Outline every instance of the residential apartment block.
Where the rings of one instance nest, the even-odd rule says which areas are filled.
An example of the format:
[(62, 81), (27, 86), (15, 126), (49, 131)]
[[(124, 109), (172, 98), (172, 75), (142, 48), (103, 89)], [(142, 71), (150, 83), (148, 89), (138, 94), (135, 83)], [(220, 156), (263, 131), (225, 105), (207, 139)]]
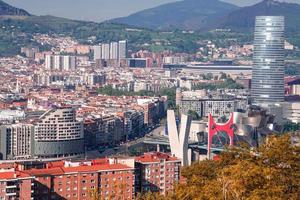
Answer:
[(175, 184), (180, 181), (180, 173), (181, 161), (178, 159), (167, 154), (156, 152), (151, 152), (135, 158), (106, 158), (91, 160), (66, 160), (47, 162), (38, 161), (30, 162), (16, 162), (0, 164), (0, 199), (5, 199), (13, 200), (15, 199), (28, 200), (32, 199), (37, 200), (55, 200), (59, 199), (72, 200), (88, 200), (96, 196), (102, 199), (134, 199), (138, 193), (150, 192), (159, 192), (163, 194), (173, 190)]

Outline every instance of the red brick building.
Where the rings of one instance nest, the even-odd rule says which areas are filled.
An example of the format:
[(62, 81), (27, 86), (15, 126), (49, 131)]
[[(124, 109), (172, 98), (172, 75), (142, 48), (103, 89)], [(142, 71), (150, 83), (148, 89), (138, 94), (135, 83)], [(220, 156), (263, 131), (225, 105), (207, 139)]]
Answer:
[(43, 200), (56, 199), (61, 199), (80, 200), (91, 199), (91, 193), (98, 193), (103, 199), (112, 198), (133, 199), (135, 193), (134, 186), (134, 168), (122, 164), (112, 163), (105, 159), (101, 161), (77, 162), (63, 162), (51, 163), (47, 165), (47, 168), (43, 169), (36, 169), (26, 170), (25, 172), (35, 177), (35, 199)]
[(33, 196), (33, 182), (34, 178), (28, 174), (27, 174), (23, 172), (3, 172), (1, 173), (0, 174), (0, 199), (3, 200), (30, 200)]
[(152, 152), (136, 158), (115, 158), (91, 160), (47, 162), (27, 162), (4, 164), (0, 164), (0, 200), (5, 199), (13, 200), (17, 199), (24, 200), (30, 199), (43, 200), (58, 200), (62, 199), (73, 200), (90, 200), (92, 194), (99, 196), (103, 199), (133, 199), (137, 193), (150, 191), (165, 194), (173, 189), (175, 184), (179, 182), (181, 161), (178, 159), (167, 154), (156, 152)]
[(159, 192), (165, 194), (173, 190), (175, 184), (179, 182), (180, 174), (181, 160), (175, 157), (172, 157), (167, 154), (156, 152), (152, 152), (150, 153), (146, 153), (142, 156), (136, 158), (136, 191), (142, 193), (151, 191), (152, 192)]

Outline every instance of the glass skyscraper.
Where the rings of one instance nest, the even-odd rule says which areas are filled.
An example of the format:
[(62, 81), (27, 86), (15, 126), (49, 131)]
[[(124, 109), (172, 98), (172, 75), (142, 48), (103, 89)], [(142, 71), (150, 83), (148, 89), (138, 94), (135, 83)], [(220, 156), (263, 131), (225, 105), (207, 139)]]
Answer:
[(257, 16), (255, 24), (254, 43), (253, 69), (252, 80), (252, 95), (253, 103), (258, 105), (263, 104), (269, 104), (276, 103), (284, 101), (284, 28), (285, 20), (283, 16)]

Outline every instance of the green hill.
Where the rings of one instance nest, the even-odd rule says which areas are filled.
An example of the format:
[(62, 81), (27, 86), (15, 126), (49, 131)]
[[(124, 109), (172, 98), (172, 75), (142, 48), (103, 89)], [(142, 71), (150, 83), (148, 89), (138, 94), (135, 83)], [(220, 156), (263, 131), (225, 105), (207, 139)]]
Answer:
[(255, 21), (255, 16), (266, 15), (280, 15), (285, 16), (286, 24), (286, 32), (295, 34), (300, 32), (300, 5), (298, 4), (292, 3), (280, 2), (272, 0), (265, 0), (261, 2), (252, 6), (245, 7), (238, 10), (232, 12), (226, 17), (222, 23), (222, 27), (226, 28), (230, 28), (236, 30), (240, 30), (244, 31), (246, 30), (253, 29)]
[(165, 4), (157, 7), (141, 11), (131, 15), (127, 17), (120, 18), (112, 20), (114, 22), (143, 27), (154, 29), (163, 30), (183, 29), (186, 30), (206, 30), (215, 27), (222, 18), (222, 17), (239, 8), (234, 5), (220, 1), (216, 0), (184, 0), (176, 2)]
[(26, 11), (25, 10), (16, 8), (6, 3), (1, 0), (0, 1), (0, 15), (5, 15), (22, 16), (30, 16), (30, 14)]

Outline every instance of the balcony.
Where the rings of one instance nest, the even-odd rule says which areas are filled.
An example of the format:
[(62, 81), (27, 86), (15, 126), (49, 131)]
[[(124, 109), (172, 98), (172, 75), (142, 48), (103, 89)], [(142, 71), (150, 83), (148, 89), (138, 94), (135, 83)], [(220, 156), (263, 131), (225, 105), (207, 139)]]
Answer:
[(17, 185), (8, 185), (7, 184), (6, 189), (10, 189), (17, 188)]
[(6, 196), (11, 196), (9, 197), (13, 196), (17, 196), (17, 193), (15, 192), (13, 193), (6, 193)]

